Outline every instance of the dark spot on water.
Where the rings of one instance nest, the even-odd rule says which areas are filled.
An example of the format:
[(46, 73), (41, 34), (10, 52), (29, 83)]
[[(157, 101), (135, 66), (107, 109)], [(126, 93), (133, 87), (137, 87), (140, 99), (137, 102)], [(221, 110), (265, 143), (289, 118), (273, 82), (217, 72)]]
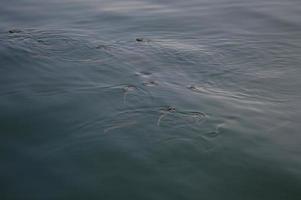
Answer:
[(187, 87), (189, 89), (195, 91), (197, 90), (197, 87), (193, 85), (191, 85)]
[(159, 85), (158, 84), (158, 83), (154, 81), (146, 81), (142, 84), (145, 86), (151, 87)]
[(160, 109), (161, 114), (158, 119), (157, 122), (157, 126), (160, 126), (160, 124), (163, 118), (170, 113), (172, 113), (176, 112), (176, 108), (171, 106), (167, 106), (165, 107)]
[(171, 112), (175, 112), (176, 110), (176, 108), (171, 106), (168, 106), (167, 111)]
[(15, 33), (19, 33), (23, 32), (19, 29), (12, 29), (8, 31), (8, 32), (12, 34)]
[(103, 44), (101, 44), (95, 47), (97, 49), (108, 49), (108, 46)]
[(38, 39), (37, 42), (42, 44), (46, 44), (46, 42), (44, 40)]
[(150, 40), (149, 39), (141, 38), (136, 38), (136, 42), (150, 42)]
[(176, 108), (172, 106), (167, 106), (165, 107), (160, 109), (161, 111), (170, 112), (175, 112), (176, 110)]

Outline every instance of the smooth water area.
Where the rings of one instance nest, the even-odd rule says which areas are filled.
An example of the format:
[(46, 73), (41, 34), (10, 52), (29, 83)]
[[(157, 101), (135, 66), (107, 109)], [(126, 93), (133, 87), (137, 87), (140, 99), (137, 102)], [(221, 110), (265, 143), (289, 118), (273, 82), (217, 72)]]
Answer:
[(118, 200), (122, 199), (161, 200), (297, 200), (301, 198), (301, 0), (186, 0), (50, 0), (1, 0), (0, 15), (0, 200), (73, 199), (91, 199)]

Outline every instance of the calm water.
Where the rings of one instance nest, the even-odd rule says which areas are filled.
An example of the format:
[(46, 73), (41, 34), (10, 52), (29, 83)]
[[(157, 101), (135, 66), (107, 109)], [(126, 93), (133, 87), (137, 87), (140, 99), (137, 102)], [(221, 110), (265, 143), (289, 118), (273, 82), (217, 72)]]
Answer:
[(296, 200), (301, 198), (301, 47), (301, 0), (185, 0), (155, 0), (1, 0), (0, 15), (0, 199), (7, 200), (64, 199), (195, 200), (205, 199), (216, 200)]

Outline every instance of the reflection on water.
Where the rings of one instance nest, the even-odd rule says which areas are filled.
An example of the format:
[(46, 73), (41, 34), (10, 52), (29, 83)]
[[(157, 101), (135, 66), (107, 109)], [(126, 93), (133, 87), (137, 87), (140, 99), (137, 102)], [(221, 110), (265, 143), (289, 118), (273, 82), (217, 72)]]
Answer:
[(301, 2), (293, 0), (284, 1), (276, 0), (253, 1), (221, 0), (158, 1), (154, 0), (126, 1), (91, 0), (63, 1), (12, 0), (4, 2), (0, 9), (0, 83), (1, 199), (251, 199), (297, 199), (301, 196), (300, 123), (300, 98), (301, 28), (300, 24)]

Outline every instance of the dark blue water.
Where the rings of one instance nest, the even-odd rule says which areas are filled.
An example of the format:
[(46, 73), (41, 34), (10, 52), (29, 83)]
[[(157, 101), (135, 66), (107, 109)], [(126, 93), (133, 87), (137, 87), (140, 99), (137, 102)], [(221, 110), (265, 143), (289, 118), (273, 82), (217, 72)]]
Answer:
[(301, 89), (301, 0), (190, 0), (184, 1), (132, 0), (1, 0), (0, 13), (0, 200), (71, 199), (103, 199), (198, 200), (202, 199), (209, 200), (296, 200), (301, 199)]

